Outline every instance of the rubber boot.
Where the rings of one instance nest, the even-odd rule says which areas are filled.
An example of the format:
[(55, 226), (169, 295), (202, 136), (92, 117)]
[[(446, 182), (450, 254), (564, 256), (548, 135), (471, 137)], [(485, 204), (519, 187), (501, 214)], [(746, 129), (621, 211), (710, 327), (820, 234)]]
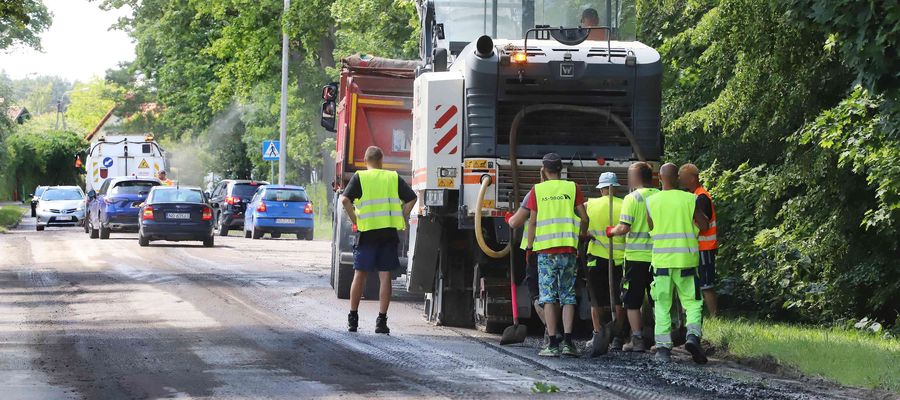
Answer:
[(691, 353), (693, 361), (698, 364), (706, 364), (708, 360), (700, 343), (700, 338), (693, 334), (688, 334), (685, 345), (685, 349)]
[(657, 347), (656, 353), (654, 357), (654, 361), (661, 363), (671, 363), (671, 349), (664, 347)]

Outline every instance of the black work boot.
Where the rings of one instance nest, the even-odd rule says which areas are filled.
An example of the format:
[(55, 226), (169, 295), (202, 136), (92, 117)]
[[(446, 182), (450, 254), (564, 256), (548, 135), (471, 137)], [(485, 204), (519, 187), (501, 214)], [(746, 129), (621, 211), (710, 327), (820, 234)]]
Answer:
[(654, 357), (654, 361), (661, 363), (667, 363), (671, 362), (671, 349), (664, 347), (657, 347), (656, 353)]
[(390, 330), (387, 325), (387, 316), (384, 314), (379, 314), (376, 320), (376, 326), (375, 333), (384, 334), (389, 334)]
[(352, 312), (348, 314), (348, 331), (351, 332), (357, 332), (358, 326), (358, 322), (359, 318), (357, 313)]
[(685, 349), (691, 353), (693, 361), (698, 364), (706, 364), (708, 360), (700, 343), (700, 338), (693, 334), (688, 334), (685, 345)]

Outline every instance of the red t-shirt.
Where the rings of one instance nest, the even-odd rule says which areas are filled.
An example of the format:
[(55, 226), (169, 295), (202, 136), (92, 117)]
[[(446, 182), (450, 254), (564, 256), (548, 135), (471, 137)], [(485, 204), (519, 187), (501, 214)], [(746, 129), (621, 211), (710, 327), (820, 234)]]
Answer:
[[(539, 253), (554, 254), (576, 253), (576, 248), (567, 246), (563, 246), (561, 247), (556, 247), (540, 250)], [(534, 186), (526, 196), (526, 203), (523, 207), (529, 210), (537, 212), (538, 209), (536, 197), (534, 193)], [(575, 200), (574, 204), (576, 207), (585, 203), (586, 201), (578, 185), (575, 185)]]

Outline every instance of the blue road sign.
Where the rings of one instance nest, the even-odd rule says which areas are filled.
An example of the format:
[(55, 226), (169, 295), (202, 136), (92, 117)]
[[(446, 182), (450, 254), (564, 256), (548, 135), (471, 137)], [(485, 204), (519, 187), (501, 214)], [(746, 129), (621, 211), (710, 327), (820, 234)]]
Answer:
[(113, 162), (113, 158), (109, 157), (105, 157), (102, 161), (102, 165), (106, 168), (108, 168), (112, 167), (114, 160)]
[(264, 161), (278, 161), (280, 153), (280, 141), (276, 140), (267, 140), (262, 142), (262, 155)]

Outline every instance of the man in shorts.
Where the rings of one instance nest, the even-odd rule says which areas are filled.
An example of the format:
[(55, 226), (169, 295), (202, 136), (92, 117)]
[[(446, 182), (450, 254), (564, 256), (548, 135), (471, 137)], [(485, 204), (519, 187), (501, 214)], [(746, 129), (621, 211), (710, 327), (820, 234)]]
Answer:
[[(578, 250), (579, 238), (587, 236), (588, 218), (583, 205), (584, 197), (574, 182), (561, 179), (562, 161), (558, 154), (550, 153), (544, 156), (541, 172), (544, 181), (533, 187), (530, 193), (531, 198), (525, 207), (530, 210), (527, 251), (533, 251), (538, 253), (539, 302), (543, 305), (546, 324), (550, 343), (540, 351), (539, 355), (549, 357), (557, 357), (561, 354), (568, 356), (577, 357), (579, 352), (572, 341), (572, 331), (574, 323), (576, 298), (575, 287), (577, 276), (576, 257)], [(560, 313), (562, 317), (564, 335), (562, 349), (556, 336)]]
[(375, 333), (389, 334), (390, 330), (387, 325), (387, 313), (392, 292), (391, 272), (400, 267), (398, 252), (399, 238), (397, 231), (405, 229), (412, 208), (417, 198), (416, 194), (410, 187), (396, 172), (382, 169), (383, 151), (375, 146), (370, 146), (365, 153), (367, 169), (357, 172), (351, 179), (341, 197), (342, 206), (359, 234), (354, 250), (354, 275), (350, 293), (350, 312), (348, 316), (348, 330), (355, 333), (358, 328), (358, 308), (367, 277), (369, 272), (377, 272), (380, 280), (379, 305), (379, 314), (376, 320)]
[(660, 191), (652, 187), (652, 170), (649, 164), (641, 161), (630, 166), (628, 170), (628, 183), (633, 191), (624, 198), (618, 225), (607, 227), (607, 236), (625, 236), (624, 295), (624, 301), (632, 336), (631, 341), (623, 346), (624, 351), (644, 352), (647, 347), (642, 334), (642, 321), (641, 308), (652, 281), (651, 266), (653, 244), (650, 235), (650, 229), (646, 217), (647, 213), (646, 200)]

